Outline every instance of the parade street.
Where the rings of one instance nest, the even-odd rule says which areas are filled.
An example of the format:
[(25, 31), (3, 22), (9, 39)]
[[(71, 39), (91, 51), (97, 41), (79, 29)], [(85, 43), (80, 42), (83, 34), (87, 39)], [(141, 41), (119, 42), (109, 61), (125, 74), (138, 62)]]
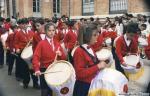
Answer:
[(29, 87), (28, 89), (24, 89), (21, 83), (21, 82), (16, 81), (16, 80), (15, 76), (14, 71), (11, 76), (7, 75), (8, 74), (7, 71), (7, 65), (3, 65), (5, 66), (1, 69), (0, 70), (1, 75), (0, 76), (0, 85), (1, 91), (4, 95), (5, 96), (40, 96), (40, 90), (34, 89), (32, 87), (32, 82), (30, 82)]
[[(32, 87), (32, 82), (30, 81), (29, 87), (28, 89), (24, 89), (21, 83), (21, 82), (16, 81), (14, 73), (14, 70), (13, 73), (11, 76), (7, 75), (7, 66), (6, 63), (2, 69), (0, 69), (1, 76), (0, 74), (0, 85), (1, 91), (4, 95), (5, 96), (40, 96), (40, 90), (34, 89)], [(150, 62), (147, 60), (143, 60), (145, 65), (144, 67), (145, 71), (144, 69), (145, 72), (143, 76), (143, 77), (136, 81), (130, 81), (129, 84), (129, 95), (126, 96), (149, 96), (145, 93), (144, 92), (146, 85), (147, 87), (147, 82), (149, 78), (148, 75), (150, 72)], [(120, 94), (120, 96), (125, 96), (122, 94)]]

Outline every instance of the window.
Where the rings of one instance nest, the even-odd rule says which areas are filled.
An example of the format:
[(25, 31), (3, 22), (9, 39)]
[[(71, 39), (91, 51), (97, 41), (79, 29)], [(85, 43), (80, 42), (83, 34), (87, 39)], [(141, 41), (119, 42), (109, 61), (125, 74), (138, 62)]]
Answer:
[(16, 0), (12, 0), (12, 7), (13, 11), (13, 15), (15, 18), (17, 14), (16, 13)]
[(9, 0), (6, 0), (7, 8), (7, 16), (11, 17), (10, 16), (10, 9)]
[(82, 9), (82, 15), (94, 15), (94, 0), (83, 0), (82, 3), (83, 4)]
[(53, 0), (53, 13), (60, 13), (60, 0)]
[(109, 10), (110, 14), (119, 14), (127, 12), (127, 7), (128, 3), (127, 0), (110, 0), (110, 5), (109, 3), (110, 8), (109, 6), (110, 9)]
[(40, 0), (33, 0), (33, 12), (40, 12)]

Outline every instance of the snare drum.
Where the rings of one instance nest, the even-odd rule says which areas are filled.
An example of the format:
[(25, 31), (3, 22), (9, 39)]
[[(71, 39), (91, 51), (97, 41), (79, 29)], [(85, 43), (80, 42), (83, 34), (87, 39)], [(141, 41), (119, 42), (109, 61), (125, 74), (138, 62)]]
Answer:
[(134, 80), (135, 80), (142, 76), (144, 70), (143, 67), (143, 63), (144, 62), (140, 61), (140, 57), (137, 55), (130, 55), (123, 57), (124, 60), (127, 65), (126, 67), (122, 65), (120, 66), (124, 69), (125, 73), (129, 79)]
[(89, 95), (87, 96), (119, 96), (119, 94), (123, 94), (127, 93), (128, 89), (128, 81), (124, 75), (120, 72), (116, 70), (108, 68), (104, 68), (106, 69), (100, 71), (94, 79), (92, 80), (89, 91)]
[(72, 65), (72, 64), (69, 63), (69, 62), (63, 60), (57, 61), (52, 64), (47, 68), (45, 72), (48, 73), (44, 75), (45, 77), (45, 79), (49, 87), (53, 90), (55, 95), (58, 96), (72, 96), (75, 82), (75, 71)]
[(111, 51), (109, 49), (105, 49), (103, 48), (98, 51), (96, 53), (97, 56), (100, 61), (107, 61), (109, 63), (107, 64), (112, 64), (113, 62), (113, 57)]
[(31, 61), (33, 54), (32, 45), (31, 45), (27, 47), (23, 49), (23, 50), (21, 54), (21, 58), (28, 64), (29, 64), (29, 67), (33, 66), (32, 65), (32, 61)]

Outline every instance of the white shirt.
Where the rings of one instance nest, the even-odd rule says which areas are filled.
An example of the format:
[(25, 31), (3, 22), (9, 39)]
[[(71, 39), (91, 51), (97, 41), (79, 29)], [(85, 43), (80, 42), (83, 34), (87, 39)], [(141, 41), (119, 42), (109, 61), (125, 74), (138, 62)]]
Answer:
[(91, 55), (95, 56), (93, 50), (90, 48), (86, 48), (89, 46), (87, 44), (83, 44), (82, 47), (84, 47)]
[(46, 36), (46, 34), (40, 34), (41, 39), (44, 40)]
[(127, 37), (125, 33), (124, 37), (126, 45), (129, 46), (131, 42), (131, 40), (127, 40)]
[(46, 36), (46, 38), (51, 46), (52, 46), (53, 52), (55, 48), (54, 44), (53, 39), (54, 38), (51, 39)]

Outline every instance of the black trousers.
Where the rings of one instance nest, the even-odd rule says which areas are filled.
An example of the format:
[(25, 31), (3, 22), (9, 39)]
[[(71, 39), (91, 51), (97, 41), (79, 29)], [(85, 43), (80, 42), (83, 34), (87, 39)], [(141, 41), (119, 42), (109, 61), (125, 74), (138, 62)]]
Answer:
[(77, 80), (76, 80), (74, 88), (73, 96), (87, 96), (88, 94), (89, 89), (90, 85), (89, 83), (84, 82)]
[(8, 54), (7, 58), (8, 62), (7, 60), (8, 64), (8, 72), (12, 73), (14, 62), (16, 58), (16, 56), (9, 51), (7, 51), (7, 56)]
[(24, 84), (28, 85), (30, 81), (30, 71), (27, 63), (21, 58), (20, 54), (19, 53), (16, 59), (16, 76), (17, 78), (21, 78), (23, 80), (23, 84)]
[(0, 65), (3, 65), (4, 63), (4, 52), (1, 40), (0, 43)]
[[(44, 75), (42, 75), (40, 76), (40, 80), (41, 92), (41, 96), (52, 96), (52, 91), (48, 85), (47, 85)], [(40, 70), (41, 72), (45, 72), (46, 68), (41, 68)]]

